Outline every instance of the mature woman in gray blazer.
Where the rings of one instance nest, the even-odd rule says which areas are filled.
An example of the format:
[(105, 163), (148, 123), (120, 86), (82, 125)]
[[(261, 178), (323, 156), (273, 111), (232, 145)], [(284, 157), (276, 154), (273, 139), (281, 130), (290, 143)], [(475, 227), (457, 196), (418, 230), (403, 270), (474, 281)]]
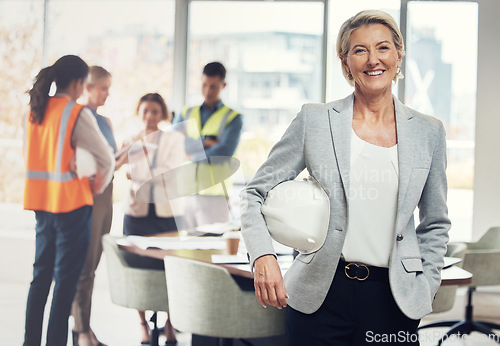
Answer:
[[(269, 157), (242, 193), (242, 231), (255, 275), (254, 284), (257, 298), (263, 306), (270, 305), (279, 308), (287, 306), (287, 345), (357, 345), (379, 342), (413, 345), (419, 344), (416, 332), (420, 319), (431, 311), (432, 302), (440, 283), (440, 274), (451, 224), (447, 214), (446, 145), (443, 123), (433, 117), (421, 114), (403, 105), (391, 92), (393, 83), (401, 77), (400, 66), (404, 51), (403, 38), (393, 18), (385, 12), (372, 10), (360, 12), (345, 22), (338, 35), (337, 48), (345, 78), (355, 89), (353, 94), (342, 100), (326, 104), (306, 104), (270, 153)], [(268, 192), (279, 183), (294, 179), (304, 169), (320, 183), (330, 198), (330, 217), (327, 238), (322, 248), (313, 254), (299, 254), (283, 279), (261, 209)], [(419, 223), (415, 228), (414, 211), (419, 206)]]

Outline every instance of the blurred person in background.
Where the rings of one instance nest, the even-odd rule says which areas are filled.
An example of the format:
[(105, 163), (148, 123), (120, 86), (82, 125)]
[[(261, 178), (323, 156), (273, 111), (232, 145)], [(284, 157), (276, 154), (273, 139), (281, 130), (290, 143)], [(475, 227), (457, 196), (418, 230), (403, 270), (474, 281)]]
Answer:
[[(243, 115), (225, 105), (221, 99), (222, 90), (226, 87), (226, 68), (219, 62), (211, 62), (204, 67), (202, 77), (202, 93), (204, 100), (202, 105), (191, 107), (186, 107), (174, 121), (175, 128), (186, 134), (186, 153), (191, 156), (191, 160), (196, 164), (196, 175), (193, 184), (197, 185), (211, 176), (217, 177), (226, 175), (228, 162), (236, 151), (241, 135), (243, 124)], [(202, 190), (186, 199), (186, 208), (185, 227), (191, 229), (202, 225), (223, 222), (228, 222), (230, 217), (229, 199), (232, 188), (231, 180), (227, 179), (224, 184), (220, 183)], [(195, 126), (182, 126), (187, 119), (194, 122)]]
[[(89, 69), (86, 63), (78, 56), (66, 55), (39, 72), (30, 91), (30, 109), (24, 121), (24, 152), (26, 163), (26, 173), (24, 197), (24, 209), (35, 211), (36, 225), (36, 245), (32, 279), (27, 301), (24, 346), (41, 346), (41, 340), (44, 309), (52, 282), (55, 282), (48, 325), (46, 345), (62, 346), (67, 344), (68, 320), (76, 288), (87, 254), (90, 237), (93, 195), (102, 193), (111, 181), (115, 161), (110, 147), (99, 129), (94, 116), (90, 110), (75, 102), (83, 93), (87, 81)], [(72, 161), (77, 147), (84, 149), (90, 153), (95, 161), (97, 171), (91, 182), (88, 178), (79, 178), (73, 169)], [(49, 92), (53, 82), (57, 89), (54, 97), (49, 97)]]
[[(94, 204), (92, 214), (92, 220), (90, 242), (87, 258), (80, 277), (72, 307), (72, 314), (75, 324), (73, 331), (73, 341), (74, 345), (85, 346), (98, 346), (103, 345), (97, 338), (90, 326), (90, 319), (92, 299), (92, 294), (94, 285), (95, 271), (99, 263), (102, 252), (102, 245), (101, 240), (103, 235), (110, 232), (113, 212), (113, 204), (112, 200), (113, 190), (113, 184), (111, 181), (102, 194), (94, 195)], [(92, 113), (96, 120), (100, 130), (115, 154), (117, 149), (110, 119), (97, 113), (98, 108), (104, 105), (109, 95), (109, 91), (111, 84), (111, 75), (107, 70), (100, 66), (91, 66), (89, 70), (89, 77), (87, 85), (88, 102), (87, 107)], [(116, 164), (115, 169), (120, 168)]]
[[(182, 201), (178, 199), (169, 200), (166, 189), (161, 180), (147, 185), (153, 178), (181, 166), (186, 158), (184, 151), (184, 136), (177, 131), (161, 131), (158, 126), (162, 121), (171, 122), (171, 116), (163, 97), (157, 93), (148, 93), (140, 98), (137, 108), (137, 113), (143, 123), (144, 127), (138, 135), (134, 138), (136, 142), (130, 147), (128, 154), (129, 172), (127, 176), (131, 181), (125, 209), (123, 228), (124, 235), (136, 235), (143, 236), (167, 232), (174, 232), (183, 227), (177, 223), (182, 221), (184, 210)], [(152, 259), (140, 258), (131, 254), (124, 254), (127, 261), (132, 267), (163, 269), (163, 261)], [(138, 311), (141, 325), (141, 344), (148, 344), (150, 339), (150, 329), (147, 322), (144, 311)], [(165, 326), (165, 335), (169, 344), (176, 344), (176, 339), (174, 330), (168, 317)], [(147, 187), (141, 198), (137, 194), (140, 187)], [(171, 181), (166, 181), (167, 187)]]

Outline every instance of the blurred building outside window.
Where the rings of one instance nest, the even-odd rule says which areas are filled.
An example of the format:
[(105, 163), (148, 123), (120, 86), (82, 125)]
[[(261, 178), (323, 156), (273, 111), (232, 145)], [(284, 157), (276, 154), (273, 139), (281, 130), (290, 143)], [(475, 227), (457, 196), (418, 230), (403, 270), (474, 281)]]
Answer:
[[(443, 121), (447, 134), (447, 148), (448, 164), (447, 173), (449, 189), (448, 207), (453, 224), (452, 232), (471, 236), (472, 229), (473, 186), (476, 103), (478, 13), (478, 3), (451, 1), (443, 2), (426, 2), (409, 1), (408, 6), (408, 29), (406, 41), (407, 46), (405, 88), (405, 104), (423, 113), (434, 116)], [(443, 17), (443, 13), (449, 14)]]
[(224, 103), (242, 113), (244, 117), (244, 130), (237, 154), (242, 166), (241, 170), (245, 180), (250, 179), (267, 156), (272, 146), (281, 136), (304, 103), (321, 102), (322, 47), (323, 33), (323, 16), (324, 6), (322, 2), (212, 1), (194, 1), (190, 3), (189, 22), (187, 104), (194, 105), (203, 103), (201, 92), (201, 74), (204, 65), (211, 61), (221, 61), (227, 69), (227, 86), (222, 95)]

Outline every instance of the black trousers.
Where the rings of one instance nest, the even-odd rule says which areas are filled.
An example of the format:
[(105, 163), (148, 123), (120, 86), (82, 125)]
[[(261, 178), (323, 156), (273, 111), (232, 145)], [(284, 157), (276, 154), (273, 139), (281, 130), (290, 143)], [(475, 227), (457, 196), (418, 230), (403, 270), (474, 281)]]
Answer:
[(417, 330), (420, 320), (414, 320), (407, 317), (403, 314), (395, 302), (390, 289), (388, 277), (381, 280), (373, 280), (369, 278), (364, 281), (348, 278), (342, 271), (338, 269), (325, 300), (319, 310), (311, 314), (304, 314), (288, 306), (287, 310), (286, 333), (286, 346), (293, 346), (322, 346), (326, 345), (341, 346), (375, 345), (379, 344), (388, 345), (419, 345)]

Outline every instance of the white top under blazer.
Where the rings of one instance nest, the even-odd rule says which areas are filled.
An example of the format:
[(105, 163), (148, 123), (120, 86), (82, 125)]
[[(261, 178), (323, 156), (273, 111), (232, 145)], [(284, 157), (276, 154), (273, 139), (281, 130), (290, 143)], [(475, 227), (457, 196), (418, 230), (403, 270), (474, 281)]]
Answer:
[(394, 240), (398, 193), (398, 159), (397, 144), (389, 148), (375, 145), (367, 142), (358, 137), (352, 129), (351, 142), (351, 153), (350, 162), (351, 166), (348, 217), (349, 222), (342, 253), (346, 261), (354, 261), (380, 267), (388, 267), (391, 250)]

